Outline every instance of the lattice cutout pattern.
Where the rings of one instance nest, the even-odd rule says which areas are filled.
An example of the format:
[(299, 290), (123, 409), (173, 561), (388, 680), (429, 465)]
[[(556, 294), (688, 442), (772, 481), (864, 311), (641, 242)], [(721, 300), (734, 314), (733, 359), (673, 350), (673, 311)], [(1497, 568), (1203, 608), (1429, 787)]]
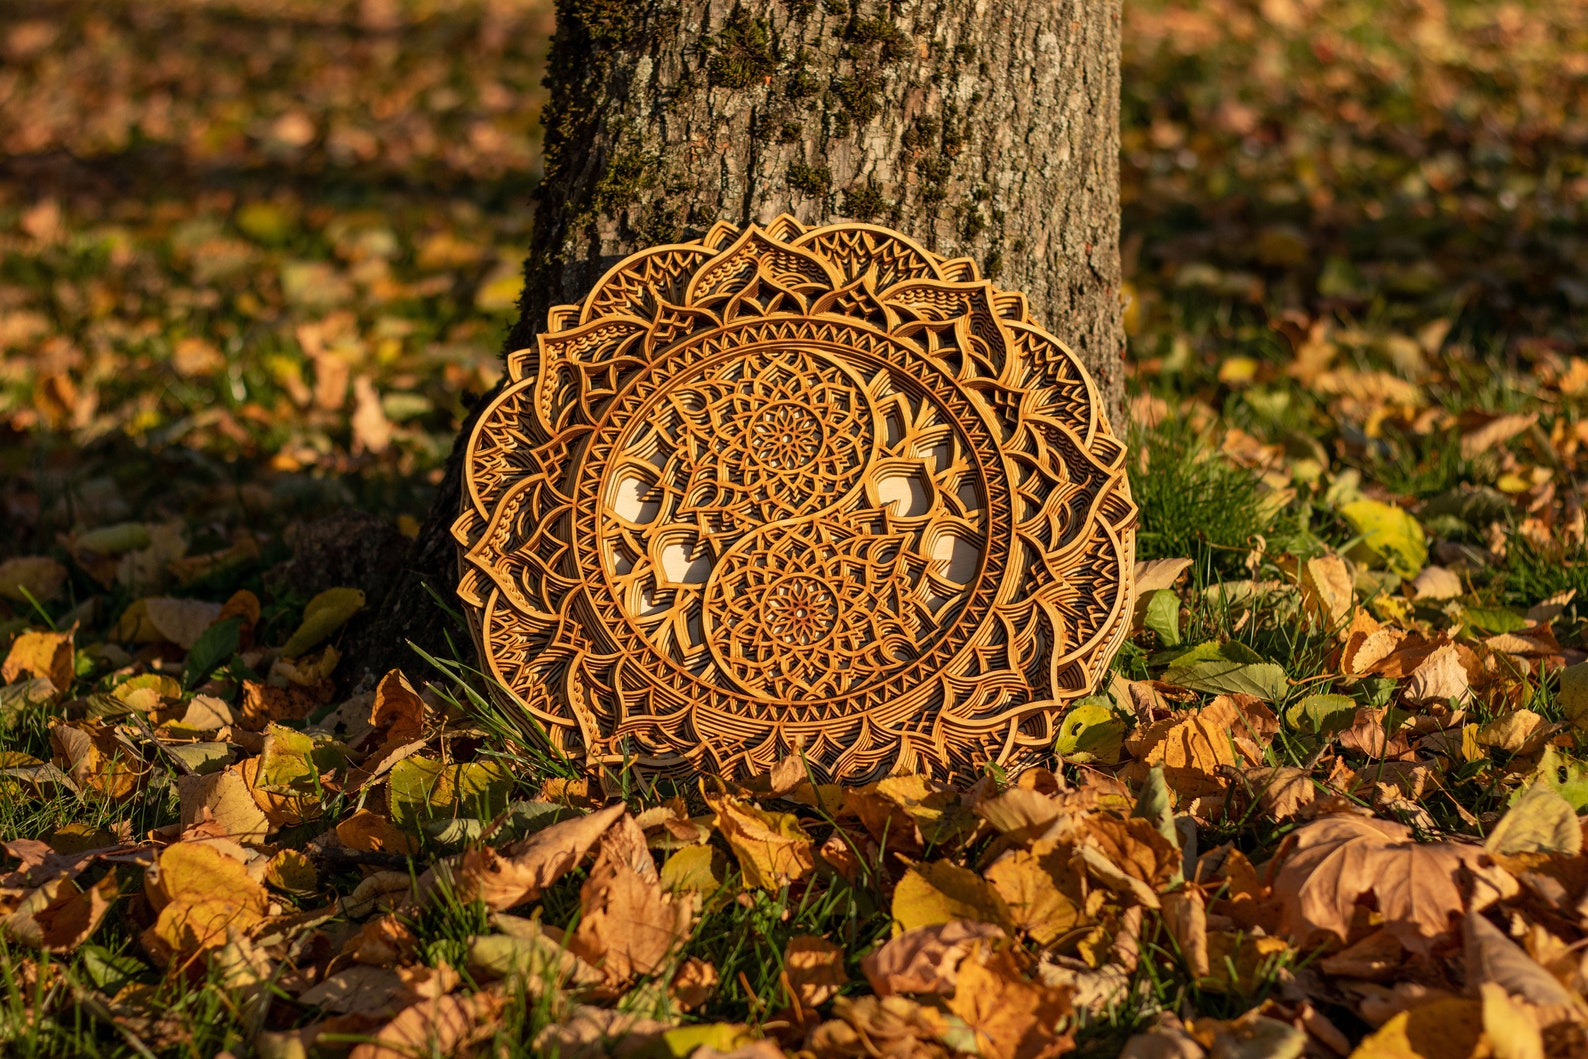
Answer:
[(742, 774), (764, 768), (797, 748), (829, 776), (853, 781), (899, 771), (965, 775), (991, 760), (1011, 766), (1051, 746), (1064, 704), (1093, 690), (1128, 627), (1135, 520), (1121, 445), (1099, 409), (1093, 382), (1070, 350), (1030, 319), (1023, 295), (997, 289), (966, 259), (944, 260), (889, 229), (854, 223), (807, 229), (784, 216), (765, 228), (718, 225), (698, 242), (652, 247), (615, 265), (580, 304), (555, 307), (536, 346), (508, 357), (509, 383), (481, 418), (468, 443), (464, 508), (453, 529), (461, 549), (461, 586), (488, 670), (567, 752), (598, 763), (637, 758), (656, 767)]

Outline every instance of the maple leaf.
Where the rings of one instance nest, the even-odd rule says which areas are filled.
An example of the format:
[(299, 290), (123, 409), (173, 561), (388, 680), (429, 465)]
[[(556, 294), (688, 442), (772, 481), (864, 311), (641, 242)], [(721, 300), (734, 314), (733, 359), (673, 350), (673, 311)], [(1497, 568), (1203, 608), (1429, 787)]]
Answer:
[(1457, 842), (1418, 843), (1405, 825), (1356, 815), (1336, 814), (1309, 823), (1292, 834), (1277, 859), (1271, 887), (1282, 908), (1282, 929), (1301, 945), (1323, 932), (1347, 941), (1356, 904), (1372, 894), (1387, 931), (1410, 951), (1427, 953), (1436, 941), (1452, 935), (1452, 918), (1485, 906), (1517, 889), (1516, 881), (1502, 869), (1487, 863), (1481, 847)]
[(988, 953), (983, 949), (960, 963), (954, 995), (948, 1001), (949, 1008), (975, 1032), (979, 1054), (988, 1059), (1049, 1059), (1071, 1049), (1073, 1038), (1059, 1029), (1073, 1012), (1070, 988), (1049, 986), (1023, 979), (1009, 952)]

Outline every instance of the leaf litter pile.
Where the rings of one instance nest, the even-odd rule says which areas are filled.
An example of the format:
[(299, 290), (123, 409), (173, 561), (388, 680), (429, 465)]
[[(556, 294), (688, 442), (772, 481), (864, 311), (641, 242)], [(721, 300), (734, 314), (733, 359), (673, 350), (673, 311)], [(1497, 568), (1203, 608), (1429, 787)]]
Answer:
[(0, 474), (0, 843), (0, 1054), (26, 1056), (773, 1056), (1496, 1057), (1587, 1055), (1588, 557), (1580, 483), (1588, 474), (1588, 215), (1588, 8), (1578, 2), (1380, 5), (1327, 0), (1127, 4), (1123, 152), (1134, 490), (1142, 510), (1135, 629), (1104, 687), (1069, 710), (1048, 766), (942, 785), (911, 775), (840, 789), (792, 758), (753, 780), (675, 780), (561, 760), (492, 696), (463, 648), (382, 675), (355, 661), (463, 413), (497, 375), (496, 343), (510, 317), (534, 163), (543, 4), (62, 3), (47, 17), (0, 16)]

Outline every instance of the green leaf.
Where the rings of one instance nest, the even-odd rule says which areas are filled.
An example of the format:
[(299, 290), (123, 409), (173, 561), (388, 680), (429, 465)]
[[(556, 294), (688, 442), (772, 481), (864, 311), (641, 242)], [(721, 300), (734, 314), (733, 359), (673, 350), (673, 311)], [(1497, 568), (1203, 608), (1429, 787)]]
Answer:
[(1119, 761), (1127, 726), (1106, 703), (1095, 700), (1083, 700), (1070, 708), (1062, 718), (1054, 749), (1064, 760), (1079, 763), (1096, 762), (1113, 765)]
[(1160, 589), (1149, 594), (1143, 625), (1158, 636), (1160, 643), (1168, 647), (1177, 646), (1181, 641), (1179, 619), (1180, 606), (1178, 597), (1174, 591), (1169, 589)]
[(1414, 517), (1400, 507), (1377, 501), (1362, 499), (1345, 504), (1339, 510), (1340, 514), (1362, 538), (1361, 546), (1381, 560), (1390, 571), (1402, 577), (1412, 578), (1426, 565), (1428, 552), (1424, 531)]
[(361, 590), (350, 588), (332, 588), (320, 593), (311, 600), (305, 609), (302, 622), (282, 649), (283, 657), (296, 658), (322, 642), (345, 623), (364, 606), (365, 596)]
[(115, 953), (100, 944), (85, 944), (78, 951), (82, 967), (90, 979), (100, 990), (112, 995), (125, 985), (142, 976), (153, 973), (149, 967), (131, 956)]
[(1171, 665), (1162, 675), (1163, 681), (1193, 690), (1216, 694), (1248, 694), (1272, 703), (1283, 698), (1289, 688), (1284, 669), (1276, 664), (1262, 661), (1260, 656), (1244, 645), (1234, 641), (1222, 643), (1208, 643), (1199, 645), (1176, 657)]
[(312, 794), (320, 791), (320, 776), (338, 770), (346, 764), (346, 750), (326, 735), (313, 736), (273, 722), (266, 730), (256, 783), (261, 789), (281, 793)]
[(1525, 853), (1563, 854), (1574, 857), (1582, 851), (1582, 838), (1576, 808), (1547, 782), (1538, 782), (1522, 791), (1490, 833), (1484, 847), (1492, 854), (1515, 855)]
[(1566, 718), (1575, 727), (1581, 729), (1588, 728), (1588, 662), (1565, 667), (1559, 671), (1559, 685), (1555, 698)]
[(1465, 622), (1469, 625), (1487, 632), (1497, 634), (1516, 631), (1527, 627), (1530, 623), (1522, 616), (1504, 608), (1466, 608), (1463, 615)]
[[(1550, 787), (1568, 803), (1577, 814), (1588, 808), (1588, 766), (1576, 759), (1567, 757), (1552, 745), (1546, 747), (1531, 778)], [(1512, 795), (1509, 804), (1514, 805), (1521, 800), (1526, 789), (1520, 789)]]
[(1331, 735), (1350, 727), (1354, 720), (1358, 704), (1349, 696), (1337, 694), (1313, 694), (1305, 697), (1285, 710), (1285, 719), (1290, 726), (1305, 732), (1323, 735)]
[(146, 525), (139, 523), (121, 523), (89, 531), (74, 538), (71, 544), (78, 550), (104, 555), (115, 555), (148, 547), (152, 541)]
[(391, 771), (388, 786), (389, 805), (393, 821), (400, 827), (411, 830), (421, 829), (432, 820), (456, 817), (492, 818), (506, 807), (512, 788), (512, 777), (501, 763), (479, 761), (449, 765), (434, 759), (412, 756), (397, 763)]
[(240, 616), (233, 616), (213, 624), (204, 631), (190, 649), (184, 671), (183, 683), (186, 688), (191, 688), (201, 683), (220, 665), (228, 660), (237, 652), (240, 642), (240, 632), (243, 620)]

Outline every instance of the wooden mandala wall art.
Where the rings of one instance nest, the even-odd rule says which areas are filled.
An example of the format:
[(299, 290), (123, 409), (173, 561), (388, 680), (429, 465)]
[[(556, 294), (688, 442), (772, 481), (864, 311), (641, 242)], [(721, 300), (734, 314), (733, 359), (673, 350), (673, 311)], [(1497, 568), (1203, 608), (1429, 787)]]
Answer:
[(891, 230), (855, 222), (808, 229), (784, 216), (765, 228), (718, 225), (697, 242), (647, 248), (613, 267), (580, 304), (554, 307), (535, 347), (509, 355), (507, 385), (482, 416), (468, 443), (463, 509), (453, 528), (462, 553), (460, 589), (490, 673), (569, 753), (597, 763), (633, 758), (664, 769), (747, 774), (799, 750), (830, 777), (856, 781), (898, 771), (963, 775), (992, 760), (1012, 767), (1051, 746), (1066, 703), (1093, 690), (1128, 627), (1135, 519), (1120, 442), (1110, 430), (1087, 372), (1064, 345), (1030, 319), (1023, 295), (997, 289), (966, 259), (944, 260)]

